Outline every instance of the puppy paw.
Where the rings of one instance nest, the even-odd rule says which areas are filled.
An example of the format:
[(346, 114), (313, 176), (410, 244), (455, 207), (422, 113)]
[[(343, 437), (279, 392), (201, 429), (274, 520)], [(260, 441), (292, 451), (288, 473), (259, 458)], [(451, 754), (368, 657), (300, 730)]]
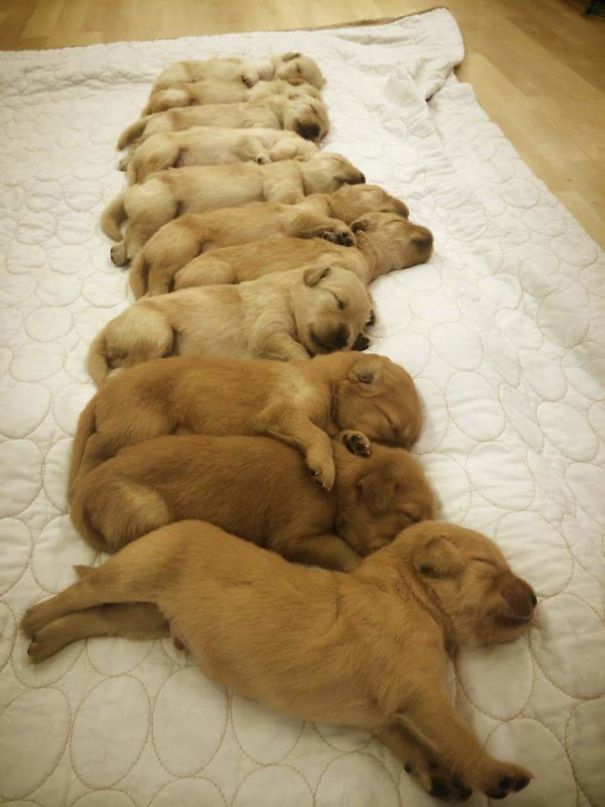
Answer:
[(111, 261), (117, 266), (124, 266), (128, 263), (128, 259), (126, 253), (126, 249), (125, 244), (126, 243), (122, 242), (111, 247), (110, 252)]
[(308, 466), (314, 478), (324, 489), (329, 491), (333, 488), (335, 480), (335, 468), (333, 459), (316, 460), (313, 456), (307, 456), (307, 462)]
[(437, 799), (448, 802), (461, 801), (467, 800), (472, 795), (472, 789), (457, 776), (431, 756), (422, 754), (417, 756), (411, 761), (405, 764), (404, 769), (414, 778), (427, 793)]
[(341, 438), (343, 443), (350, 452), (358, 456), (367, 457), (371, 455), (371, 443), (364, 433), (348, 430), (341, 433)]
[(260, 165), (265, 164), (267, 164), (271, 162), (269, 155), (264, 154), (260, 154), (256, 156), (255, 162)]
[(45, 615), (44, 603), (40, 603), (29, 608), (25, 613), (21, 621), (21, 628), (24, 634), (29, 638), (34, 639), (36, 635), (47, 623)]
[(500, 800), (505, 798), (512, 793), (520, 791), (527, 787), (532, 777), (531, 772), (524, 768), (511, 763), (502, 762), (498, 760), (494, 760), (494, 762), (481, 778), (481, 784), (480, 789), (490, 798), (496, 800)]
[(241, 77), (242, 82), (246, 87), (250, 88), (254, 86), (256, 82), (256, 77), (249, 73), (243, 73)]
[(58, 651), (62, 647), (64, 643), (58, 642), (51, 629), (52, 623), (51, 625), (41, 629), (38, 633), (35, 634), (27, 649), (28, 656), (33, 663), (38, 663), (48, 658)]
[(322, 238), (336, 244), (343, 245), (349, 247), (354, 246), (356, 242), (355, 237), (350, 229), (344, 225), (340, 228), (336, 226), (332, 229), (325, 230), (322, 234)]

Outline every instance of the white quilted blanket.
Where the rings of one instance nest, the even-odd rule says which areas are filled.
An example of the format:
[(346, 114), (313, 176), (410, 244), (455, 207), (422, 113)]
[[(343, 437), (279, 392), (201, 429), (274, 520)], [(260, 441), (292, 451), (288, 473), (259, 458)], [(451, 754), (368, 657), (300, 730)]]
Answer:
[(0, 634), (0, 798), (8, 803), (49, 807), (226, 807), (413, 807), (434, 803), (414, 786), (388, 751), (362, 733), (289, 720), (226, 692), (204, 678), (168, 641), (141, 643), (101, 639), (77, 643), (34, 669), (15, 626), (25, 606), (72, 581), (71, 563), (91, 563), (95, 557), (72, 530), (65, 509), (65, 473), (76, 417), (93, 390), (82, 367), (85, 347), (100, 326), (126, 304), (125, 276), (110, 264), (98, 221), (103, 206), (122, 185), (113, 147), (118, 134), (142, 106), (151, 80), (164, 65), (177, 59), (300, 49), (318, 59), (328, 79), (325, 94), (334, 125), (326, 147), (346, 154), (368, 177), (409, 202), (414, 219), (433, 228), (437, 251), (429, 264), (383, 278), (374, 287), (380, 323), (375, 347), (413, 372), (428, 408), (428, 425), (417, 449), (439, 492), (444, 515), (492, 534), (539, 593), (538, 621), (527, 639), (497, 648), (462, 653), (455, 668), (458, 703), (490, 750), (529, 765), (537, 778), (514, 802), (537, 807), (605, 805), (605, 662), (603, 528), (605, 524), (605, 262), (597, 247), (530, 171), (451, 71), (464, 56), (460, 32), (448, 11), (439, 10), (386, 25), (329, 31), (239, 35), (0, 54), (2, 303), (0, 439), (1, 487)]

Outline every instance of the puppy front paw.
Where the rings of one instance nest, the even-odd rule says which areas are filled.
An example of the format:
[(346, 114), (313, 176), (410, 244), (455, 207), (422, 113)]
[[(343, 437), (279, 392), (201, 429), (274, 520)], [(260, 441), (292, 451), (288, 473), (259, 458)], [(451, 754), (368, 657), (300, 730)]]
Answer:
[(405, 771), (412, 776), (427, 793), (437, 799), (448, 802), (468, 800), (472, 793), (472, 789), (449, 769), (426, 752), (413, 754), (411, 758), (404, 766)]
[(307, 459), (307, 464), (314, 478), (325, 490), (330, 491), (334, 485), (336, 472), (334, 462), (332, 457), (314, 457), (313, 452), (309, 452)]
[(358, 456), (369, 457), (371, 453), (371, 443), (367, 436), (361, 432), (349, 430), (347, 430), (341, 433), (341, 438), (343, 443), (350, 452)]
[(336, 244), (343, 245), (349, 247), (356, 245), (355, 237), (352, 232), (347, 226), (343, 225), (342, 227), (335, 227), (330, 229), (326, 229), (322, 234), (322, 238)]
[(248, 88), (253, 87), (257, 82), (257, 78), (253, 73), (245, 72), (241, 75), (241, 79), (244, 85)]
[(512, 793), (519, 792), (528, 786), (532, 777), (532, 773), (528, 770), (520, 766), (510, 763), (494, 760), (492, 765), (486, 770), (481, 778), (481, 782), (480, 789), (490, 798), (496, 800), (500, 800), (505, 798)]
[(31, 639), (35, 639), (36, 635), (44, 626), (48, 621), (45, 616), (45, 612), (44, 603), (39, 603), (28, 608), (23, 617), (20, 624), (21, 629), (26, 636)]
[(117, 266), (124, 266), (128, 263), (128, 259), (126, 253), (126, 246), (124, 242), (119, 243), (111, 247), (110, 252), (111, 261)]

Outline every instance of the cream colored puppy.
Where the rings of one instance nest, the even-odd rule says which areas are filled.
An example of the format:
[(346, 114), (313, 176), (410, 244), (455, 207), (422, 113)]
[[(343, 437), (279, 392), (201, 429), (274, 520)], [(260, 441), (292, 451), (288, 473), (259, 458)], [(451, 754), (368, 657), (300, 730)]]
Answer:
[(240, 81), (211, 79), (206, 79), (202, 81), (179, 83), (165, 89), (153, 89), (146, 105), (142, 112), (143, 116), (179, 107), (247, 102), (268, 98), (274, 95), (283, 95), (289, 98), (299, 98), (307, 95), (320, 99), (320, 91), (310, 84), (302, 82), (296, 86), (285, 80), (260, 81), (250, 88)]
[(151, 174), (170, 168), (203, 165), (218, 165), (251, 161), (260, 164), (292, 159), (306, 160), (318, 153), (318, 146), (292, 132), (270, 129), (241, 130), (206, 127), (194, 127), (186, 131), (158, 133), (139, 145), (131, 155), (126, 155), (120, 163), (120, 168), (126, 169), (129, 184), (144, 182)]
[(140, 300), (110, 322), (92, 343), (89, 355), (88, 368), (93, 380), (100, 386), (113, 368), (132, 366), (146, 360), (172, 355), (200, 355), (237, 358), (306, 359), (317, 354), (368, 346), (369, 342), (361, 333), (372, 317), (372, 302), (364, 286), (358, 278), (346, 269), (311, 266), (237, 285), (220, 285), (189, 289)]
[(429, 230), (393, 213), (368, 213), (352, 223), (351, 229), (356, 239), (356, 246), (345, 246), (329, 242), (323, 238), (306, 238), (293, 237), (271, 238), (213, 250), (199, 256), (177, 271), (174, 280), (174, 289), (225, 283), (238, 283), (255, 279), (276, 272), (290, 271), (308, 263), (342, 266), (355, 274), (367, 285), (378, 276), (396, 269), (402, 269), (428, 261), (432, 252), (433, 237)]
[(325, 81), (316, 62), (310, 58), (298, 52), (288, 52), (281, 55), (259, 60), (253, 60), (242, 58), (218, 58), (201, 61), (183, 61), (172, 64), (163, 71), (154, 83), (154, 90), (183, 82), (193, 82), (208, 79), (238, 80), (250, 87), (262, 80), (270, 80), (276, 78), (292, 81), (306, 81), (321, 90)]
[(211, 126), (225, 128), (270, 128), (294, 131), (306, 139), (319, 143), (329, 131), (329, 120), (326, 108), (321, 101), (308, 95), (304, 94), (295, 98), (279, 95), (259, 100), (239, 103), (208, 104), (204, 106), (180, 108), (139, 118), (122, 133), (117, 144), (119, 149), (144, 140), (148, 137), (159, 132), (184, 130), (196, 126)]
[[(129, 260), (161, 226), (185, 213), (194, 213), (264, 201), (292, 204), (302, 201), (309, 194), (334, 192), (343, 185), (365, 183), (365, 176), (345, 158), (339, 154), (319, 153), (306, 162), (290, 160), (264, 165), (249, 163), (169, 169), (155, 174), (142, 184), (136, 184), (126, 189), (111, 202), (101, 216), (101, 227), (107, 236), (118, 242), (124, 241), (125, 254)], [(120, 225), (127, 219), (125, 235), (121, 234)]]

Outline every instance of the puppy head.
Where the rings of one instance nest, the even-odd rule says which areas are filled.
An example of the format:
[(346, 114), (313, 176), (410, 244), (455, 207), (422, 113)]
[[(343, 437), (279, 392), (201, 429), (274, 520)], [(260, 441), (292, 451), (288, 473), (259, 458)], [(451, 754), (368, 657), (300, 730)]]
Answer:
[(495, 543), (481, 533), (445, 522), (427, 521), (403, 531), (393, 544), (393, 548), (411, 572), (436, 595), (442, 609), (452, 622), (456, 643), (461, 644), (483, 644), (507, 642), (516, 639), (527, 627), (532, 620), (537, 599), (530, 585), (512, 572), (502, 553)]
[(298, 52), (289, 52), (274, 58), (275, 70), (275, 77), (281, 79), (288, 81), (293, 84), (306, 82), (314, 86), (315, 88), (320, 89), (324, 86), (325, 80), (317, 63), (312, 59)]
[(353, 187), (344, 186), (332, 194), (332, 199), (338, 210), (342, 219), (351, 222), (371, 212), (391, 213), (404, 218), (409, 217), (409, 211), (406, 205), (398, 199), (390, 195), (380, 187), (375, 185), (365, 185)]
[(298, 338), (311, 355), (330, 353), (334, 351), (349, 350), (371, 317), (372, 303), (368, 293), (361, 281), (351, 272), (343, 268), (327, 266), (318, 262), (300, 270), (300, 278), (291, 297)]
[(418, 439), (422, 422), (422, 413), (420, 401), (413, 380), (407, 372), (384, 356), (356, 354), (358, 358), (340, 366), (335, 361), (331, 371), (336, 382), (335, 386), (333, 416), (339, 428), (359, 430), (372, 440), (408, 448)]
[(341, 442), (336, 442), (334, 448), (337, 476), (336, 488), (338, 504), (336, 531), (358, 554), (364, 556), (379, 549), (392, 541), (401, 530), (419, 521), (433, 518), (435, 514), (435, 497), (420, 465), (414, 457), (404, 450), (374, 444), (369, 458), (354, 456)]
[(352, 222), (351, 227), (352, 231), (363, 241), (364, 236), (385, 258), (384, 271), (390, 271), (394, 269), (402, 269), (428, 261), (432, 253), (433, 243), (432, 233), (427, 228), (413, 224), (407, 219), (391, 213), (368, 213)]
[(300, 97), (290, 99), (286, 98), (282, 115), (283, 119), (282, 126), (285, 130), (290, 130), (295, 132), (305, 139), (315, 142), (319, 142), (325, 137), (329, 130), (329, 120), (326, 108), (321, 101), (305, 94)]
[(338, 154), (322, 152), (314, 156), (301, 167), (304, 179), (306, 194), (334, 192), (344, 184), (365, 184), (365, 176), (344, 157)]

